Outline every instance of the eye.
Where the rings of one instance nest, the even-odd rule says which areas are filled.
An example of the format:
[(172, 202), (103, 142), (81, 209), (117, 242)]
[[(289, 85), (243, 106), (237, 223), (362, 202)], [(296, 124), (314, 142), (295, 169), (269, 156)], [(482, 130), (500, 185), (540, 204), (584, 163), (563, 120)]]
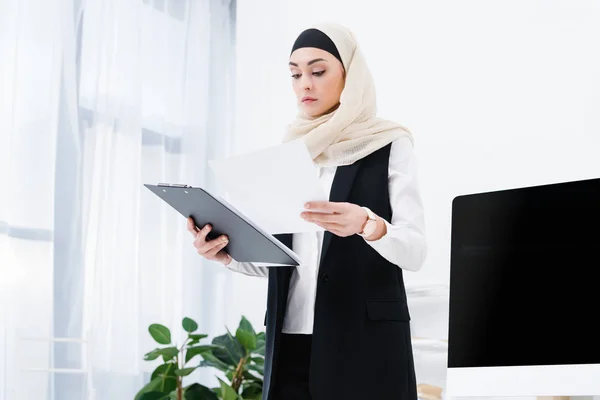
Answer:
[(324, 74), (325, 72), (325, 70), (321, 71), (316, 71), (312, 73), (313, 75), (318, 77)]
[(302, 75), (300, 74), (293, 74), (290, 76), (294, 79), (300, 79), (298, 78)]

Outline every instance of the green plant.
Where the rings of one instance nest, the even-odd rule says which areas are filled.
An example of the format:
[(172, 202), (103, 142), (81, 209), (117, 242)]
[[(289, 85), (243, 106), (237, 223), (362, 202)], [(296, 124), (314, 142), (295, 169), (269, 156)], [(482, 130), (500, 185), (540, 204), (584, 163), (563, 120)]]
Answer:
[[(261, 400), (264, 370), (265, 332), (257, 334), (248, 320), (243, 316), (234, 337), (228, 330), (226, 334), (214, 338), (211, 344), (199, 344), (208, 335), (196, 333), (199, 324), (187, 317), (182, 320), (182, 326), (187, 336), (180, 348), (172, 343), (171, 332), (167, 327), (159, 324), (149, 325), (149, 333), (156, 342), (164, 346), (154, 349), (144, 356), (145, 360), (152, 361), (162, 357), (163, 363), (157, 366), (152, 375), (150, 380), (136, 395), (135, 400)], [(213, 367), (225, 374), (225, 379), (218, 378), (220, 387), (210, 388), (195, 382), (184, 387), (183, 378), (189, 375), (196, 369), (202, 367)], [(202, 360), (194, 365), (198, 355)]]

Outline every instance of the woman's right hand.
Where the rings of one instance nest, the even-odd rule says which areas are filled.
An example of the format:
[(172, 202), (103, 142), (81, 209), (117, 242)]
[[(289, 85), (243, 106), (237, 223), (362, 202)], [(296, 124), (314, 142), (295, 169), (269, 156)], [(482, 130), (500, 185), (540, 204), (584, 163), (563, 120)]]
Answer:
[(223, 250), (229, 241), (227, 237), (223, 235), (215, 239), (207, 241), (207, 236), (213, 227), (207, 224), (200, 230), (196, 227), (192, 218), (190, 217), (187, 224), (188, 231), (194, 236), (194, 240), (193, 244), (199, 254), (206, 259), (219, 262), (225, 265), (229, 265), (232, 260), (231, 256), (224, 251)]

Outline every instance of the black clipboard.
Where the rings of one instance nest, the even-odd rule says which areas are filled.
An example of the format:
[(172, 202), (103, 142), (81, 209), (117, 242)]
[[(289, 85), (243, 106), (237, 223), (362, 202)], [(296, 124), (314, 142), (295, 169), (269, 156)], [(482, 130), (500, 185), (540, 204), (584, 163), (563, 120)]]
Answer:
[(213, 228), (206, 238), (213, 239), (221, 235), (228, 235), (229, 243), (224, 249), (233, 259), (239, 262), (256, 262), (289, 266), (299, 266), (299, 257), (276, 238), (261, 229), (224, 200), (201, 188), (186, 185), (159, 183), (158, 185), (144, 184), (147, 188), (186, 218), (192, 217), (199, 229), (209, 222)]

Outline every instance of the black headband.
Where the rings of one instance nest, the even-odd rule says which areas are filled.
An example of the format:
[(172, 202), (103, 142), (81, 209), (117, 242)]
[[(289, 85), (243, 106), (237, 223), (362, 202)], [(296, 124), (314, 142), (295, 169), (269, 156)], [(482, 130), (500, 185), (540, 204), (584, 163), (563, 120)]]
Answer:
[(317, 29), (311, 28), (302, 32), (295, 41), (290, 54), (299, 48), (312, 47), (321, 49), (328, 52), (338, 59), (343, 65), (343, 62), (336, 46), (329, 36)]

